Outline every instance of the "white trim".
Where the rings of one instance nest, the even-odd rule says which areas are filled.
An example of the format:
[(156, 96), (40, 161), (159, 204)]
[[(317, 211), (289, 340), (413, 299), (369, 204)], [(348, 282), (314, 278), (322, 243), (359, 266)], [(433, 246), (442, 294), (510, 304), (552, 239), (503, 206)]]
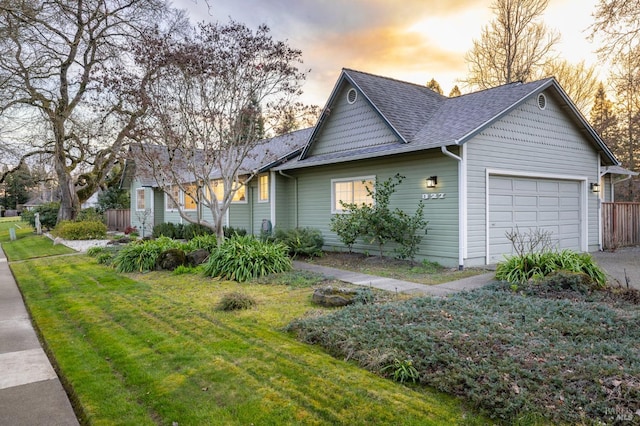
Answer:
[(445, 155), (457, 161), (458, 181), (458, 265), (459, 269), (463, 269), (465, 260), (468, 256), (468, 226), (467, 222), (468, 218), (467, 185), (467, 161), (465, 155), (464, 145), (459, 145), (459, 156), (447, 150), (445, 146), (441, 147), (441, 152)]
[(487, 168), (485, 172), (485, 264), (489, 266), (490, 256), (490, 243), (489, 232), (490, 228), (489, 224), (490, 210), (489, 204), (490, 196), (489, 183), (491, 175), (510, 177), (518, 177), (534, 179), (545, 179), (575, 181), (580, 182), (580, 192), (581, 198), (580, 202), (581, 210), (581, 249), (584, 253), (588, 251), (588, 240), (589, 236), (588, 231), (588, 177), (581, 175), (568, 175), (549, 173), (543, 173)]
[(342, 214), (345, 212), (342, 210), (336, 210), (335, 207), (336, 202), (335, 195), (335, 188), (334, 184), (338, 182), (353, 182), (372, 181), (375, 187), (376, 179), (376, 175), (370, 175), (368, 176), (361, 176), (341, 178), (331, 179), (330, 183), (331, 203), (331, 214)]
[(269, 183), (270, 187), (269, 200), (271, 201), (270, 208), (270, 214), (272, 229), (276, 227), (276, 201), (275, 203), (276, 197), (276, 173), (272, 169), (269, 173)]
[(602, 251), (603, 247), (602, 218), (602, 210), (601, 208), (605, 190), (604, 179), (603, 175), (601, 173), (601, 156), (602, 155), (598, 154), (597, 159), (598, 181), (601, 189), (597, 195), (597, 213), (598, 235), (598, 247), (599, 251)]
[[(258, 198), (257, 202), (260, 203), (267, 203), (270, 201), (271, 197), (271, 181), (272, 181), (271, 177), (269, 173), (258, 174), (257, 184), (258, 182), (257, 188), (258, 186)], [(266, 199), (261, 199), (261, 184), (260, 179), (265, 176), (268, 180), (267, 191), (268, 191)]]

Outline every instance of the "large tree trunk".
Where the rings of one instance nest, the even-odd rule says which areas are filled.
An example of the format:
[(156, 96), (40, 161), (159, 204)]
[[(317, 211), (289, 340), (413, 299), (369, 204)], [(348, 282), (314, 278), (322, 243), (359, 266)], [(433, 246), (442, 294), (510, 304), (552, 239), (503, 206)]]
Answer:
[(60, 207), (57, 220), (58, 223), (65, 220), (74, 220), (80, 210), (80, 204), (79, 199), (75, 191), (72, 177), (66, 172), (64, 165), (56, 164), (56, 170), (61, 194)]

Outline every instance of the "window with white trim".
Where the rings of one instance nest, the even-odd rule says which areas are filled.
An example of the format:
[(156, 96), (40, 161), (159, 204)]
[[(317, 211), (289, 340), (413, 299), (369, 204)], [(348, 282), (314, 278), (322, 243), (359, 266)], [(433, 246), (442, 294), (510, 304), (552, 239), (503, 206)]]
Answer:
[(191, 184), (185, 186), (185, 193), (183, 194), (184, 198), (184, 210), (191, 211), (195, 211), (197, 208), (197, 193), (198, 189), (196, 184)]
[(136, 191), (136, 210), (139, 211), (143, 211), (146, 209), (145, 198), (145, 188), (137, 188)]
[(369, 205), (373, 204), (373, 198), (366, 189), (368, 188), (373, 191), (375, 180), (375, 176), (360, 177), (337, 179), (331, 179), (332, 197), (332, 213), (344, 213), (342, 203), (355, 204), (365, 204)]
[[(223, 201), (224, 195), (224, 183), (221, 179), (217, 179), (210, 182), (210, 187), (215, 195), (216, 199), (219, 203)], [(232, 203), (246, 203), (246, 186), (242, 183), (235, 183), (236, 190), (232, 199)], [(210, 201), (213, 197), (211, 196), (209, 191), (207, 191), (208, 198)]]
[(259, 193), (258, 202), (269, 202), (269, 174), (264, 174), (259, 176), (258, 181), (258, 185)]
[(169, 193), (165, 193), (165, 211), (174, 211), (178, 209), (177, 203), (180, 199), (180, 189), (178, 185), (173, 185), (166, 191)]

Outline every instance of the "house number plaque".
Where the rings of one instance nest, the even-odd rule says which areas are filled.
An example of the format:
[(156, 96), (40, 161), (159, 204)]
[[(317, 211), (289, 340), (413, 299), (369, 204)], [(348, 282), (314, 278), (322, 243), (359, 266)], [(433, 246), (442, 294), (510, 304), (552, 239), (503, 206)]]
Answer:
[(423, 200), (438, 199), (444, 199), (446, 194), (444, 193), (433, 193), (429, 194), (422, 194), (422, 198)]

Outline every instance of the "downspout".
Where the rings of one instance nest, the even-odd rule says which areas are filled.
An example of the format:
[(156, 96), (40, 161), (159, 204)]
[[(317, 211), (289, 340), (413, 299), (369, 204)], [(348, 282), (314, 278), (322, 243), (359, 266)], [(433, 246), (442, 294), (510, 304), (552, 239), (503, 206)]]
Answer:
[(281, 170), (279, 170), (279, 174), (284, 177), (289, 179), (293, 179), (294, 181), (294, 228), (298, 228), (298, 181), (296, 177), (289, 175), (285, 173)]
[(459, 144), (460, 152), (460, 156), (457, 155), (447, 150), (446, 146), (441, 146), (441, 152), (445, 155), (458, 161), (458, 200), (459, 206), (458, 210), (459, 236), (458, 248), (459, 253), (458, 256), (459, 270), (464, 270), (464, 260), (467, 254), (466, 239), (467, 228), (466, 221), (467, 216), (466, 171), (467, 167), (466, 160), (464, 153), (464, 146)]

